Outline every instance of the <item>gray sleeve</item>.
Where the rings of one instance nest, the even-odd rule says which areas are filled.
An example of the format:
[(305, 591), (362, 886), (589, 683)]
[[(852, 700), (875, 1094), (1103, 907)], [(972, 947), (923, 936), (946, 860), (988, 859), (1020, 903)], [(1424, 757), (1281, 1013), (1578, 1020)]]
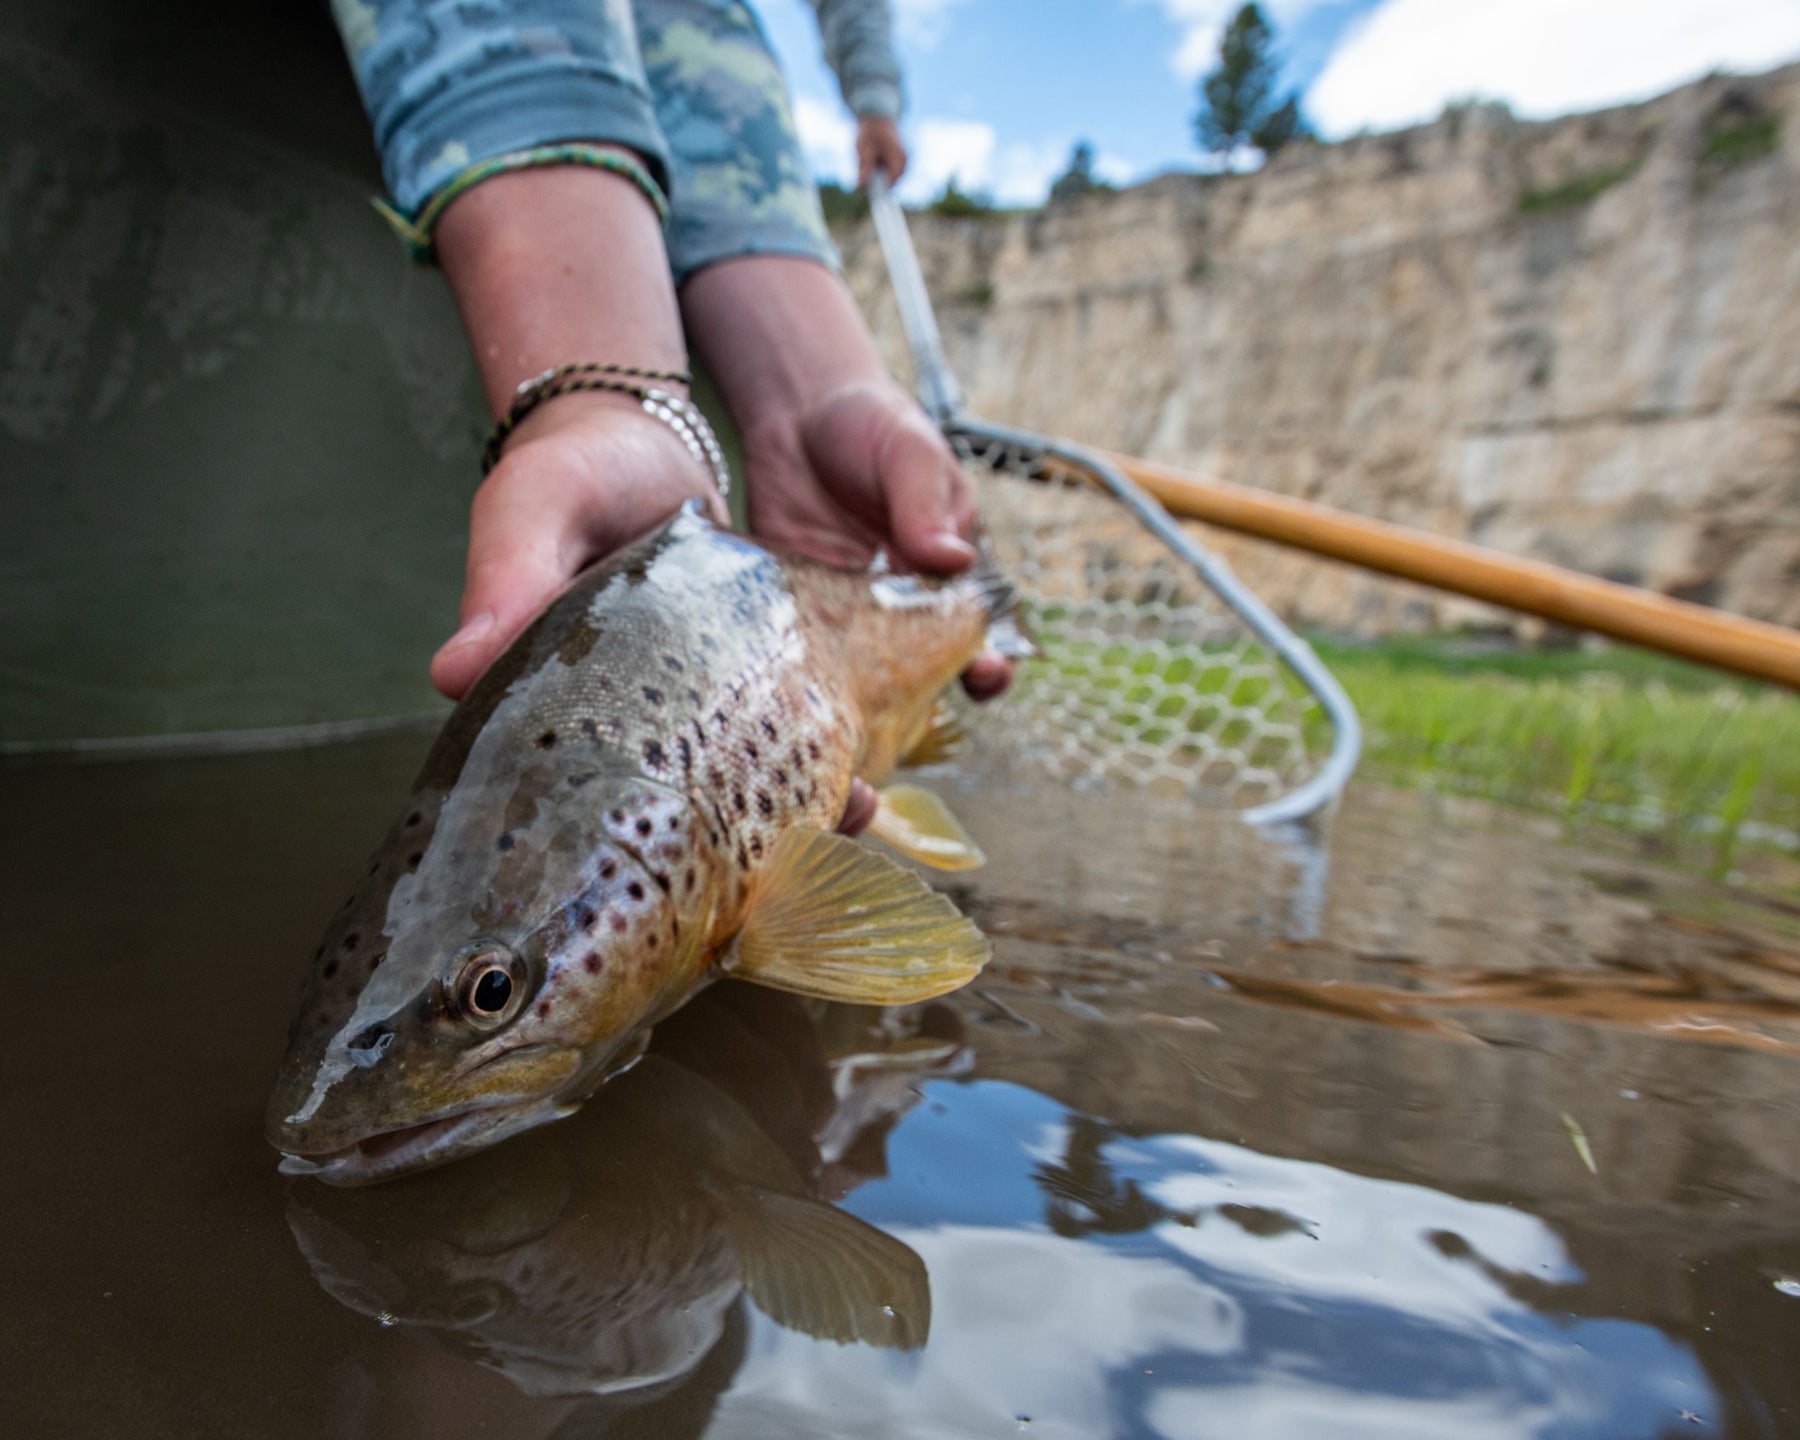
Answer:
[(858, 118), (878, 116), (893, 119), (901, 114), (904, 102), (901, 73), (894, 49), (892, 17), (888, 0), (808, 0), (817, 15), (827, 62), (838, 78), (845, 103)]
[(368, 112), (395, 207), (410, 219), (436, 192), (473, 164), (557, 142), (589, 141), (621, 144), (643, 155), (658, 183), (667, 187), (668, 155), (651, 107), (630, 0), (333, 0), (332, 8)]

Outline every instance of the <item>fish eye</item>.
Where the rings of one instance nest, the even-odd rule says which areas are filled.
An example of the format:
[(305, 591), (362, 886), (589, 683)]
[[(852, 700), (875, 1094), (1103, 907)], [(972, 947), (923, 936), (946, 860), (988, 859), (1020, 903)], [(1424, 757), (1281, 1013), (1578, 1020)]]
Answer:
[(508, 1019), (517, 1008), (523, 989), (516, 962), (508, 955), (490, 950), (473, 956), (464, 966), (455, 987), (457, 1007), (463, 1017), (478, 1026), (489, 1027), (497, 1025)]

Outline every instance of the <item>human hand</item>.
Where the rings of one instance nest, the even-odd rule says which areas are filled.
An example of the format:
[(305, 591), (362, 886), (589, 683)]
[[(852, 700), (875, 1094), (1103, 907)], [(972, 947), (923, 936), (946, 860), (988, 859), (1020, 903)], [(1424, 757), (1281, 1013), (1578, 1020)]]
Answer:
[(873, 170), (880, 167), (890, 185), (898, 181), (907, 169), (908, 155), (894, 120), (884, 116), (867, 116), (859, 118), (856, 139), (856, 150), (858, 166), (858, 189), (867, 189)]
[(457, 700), (580, 569), (653, 528), (689, 498), (699, 497), (720, 524), (729, 522), (709, 475), (668, 426), (644, 412), (636, 397), (593, 392), (562, 395), (533, 413), (511, 436), (503, 457), (478, 490), (473, 501), (460, 629), (437, 653), (430, 666), (433, 683), (444, 695)]
[[(885, 379), (849, 381), (808, 400), (766, 407), (742, 429), (751, 532), (779, 547), (849, 568), (866, 566), (882, 548), (902, 568), (937, 574), (959, 574), (974, 561), (975, 506), (964, 473), (940, 431), (897, 384)], [(1012, 662), (994, 652), (983, 652), (963, 674), (964, 689), (977, 700), (995, 697), (1011, 683)]]

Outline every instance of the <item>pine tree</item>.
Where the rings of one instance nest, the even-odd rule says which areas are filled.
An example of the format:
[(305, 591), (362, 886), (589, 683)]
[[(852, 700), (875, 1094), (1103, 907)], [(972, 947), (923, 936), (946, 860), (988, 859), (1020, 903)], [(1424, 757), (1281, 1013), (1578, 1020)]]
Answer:
[(1218, 65), (1203, 78), (1199, 86), (1200, 108), (1194, 117), (1195, 138), (1203, 150), (1227, 158), (1247, 143), (1271, 156), (1289, 141), (1308, 132), (1300, 115), (1297, 93), (1277, 101), (1275, 91), (1280, 65), (1273, 43), (1275, 34), (1256, 3), (1246, 3), (1238, 10), (1221, 37)]
[(1085, 139), (1074, 145), (1066, 170), (1051, 184), (1048, 198), (1053, 201), (1070, 199), (1101, 189), (1109, 188), (1095, 178), (1093, 169), (1096, 158), (1094, 147)]

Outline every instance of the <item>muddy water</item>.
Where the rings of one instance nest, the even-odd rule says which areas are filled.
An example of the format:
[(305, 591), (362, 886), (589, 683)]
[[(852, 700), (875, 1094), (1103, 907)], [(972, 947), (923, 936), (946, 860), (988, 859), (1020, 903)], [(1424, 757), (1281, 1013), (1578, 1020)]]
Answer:
[(1155, 1436), (1162, 1437), (1795, 1435), (1800, 1429), (1800, 924), (1793, 909), (1623, 858), (1573, 851), (1527, 820), (1354, 791), (1322, 857), (1159, 802), (955, 782), (955, 804), (992, 859), (957, 895), (997, 940), (996, 962), (967, 993), (887, 1015), (723, 985), (667, 1025), (651, 1057), (573, 1120), (433, 1175), (357, 1193), (280, 1180), (258, 1115), (306, 954), (398, 802), (423, 743), (415, 736), (298, 754), (0, 771), (7, 1020), (0, 1070), (0, 1432), (36, 1436)]

